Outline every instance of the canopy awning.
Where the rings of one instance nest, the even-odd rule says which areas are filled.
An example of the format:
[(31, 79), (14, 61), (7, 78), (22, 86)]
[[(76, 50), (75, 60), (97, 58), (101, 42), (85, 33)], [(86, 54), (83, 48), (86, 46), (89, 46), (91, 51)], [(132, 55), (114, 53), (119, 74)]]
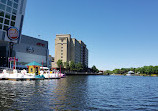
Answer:
[(25, 65), (26, 66), (42, 66), (42, 65), (34, 61), (30, 63)]

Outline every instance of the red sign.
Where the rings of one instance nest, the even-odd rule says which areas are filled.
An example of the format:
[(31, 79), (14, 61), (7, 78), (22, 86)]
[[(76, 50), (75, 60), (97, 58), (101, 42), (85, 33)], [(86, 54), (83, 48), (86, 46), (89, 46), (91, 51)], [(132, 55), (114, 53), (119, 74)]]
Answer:
[(44, 47), (46, 45), (42, 43), (37, 43), (36, 45)]
[(19, 33), (18, 29), (14, 27), (10, 27), (7, 32), (8, 38), (11, 40), (17, 40), (19, 37)]
[[(12, 61), (14, 61), (14, 57), (9, 57), (9, 62)], [(15, 59), (16, 63), (18, 60), (16, 57)]]

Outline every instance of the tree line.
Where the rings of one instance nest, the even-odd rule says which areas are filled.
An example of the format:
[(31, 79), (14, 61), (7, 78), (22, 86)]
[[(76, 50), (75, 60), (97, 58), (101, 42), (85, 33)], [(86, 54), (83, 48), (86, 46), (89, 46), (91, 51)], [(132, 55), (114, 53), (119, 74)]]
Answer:
[(145, 67), (131, 68), (127, 68), (115, 69), (111, 71), (112, 70), (107, 70), (103, 73), (106, 74), (126, 74), (129, 72), (127, 71), (132, 71), (137, 74), (145, 74), (149, 75), (154, 74), (158, 74), (158, 66), (143, 66)]
[(85, 65), (79, 62), (80, 63), (75, 63), (74, 61), (66, 62), (62, 62), (62, 60), (58, 60), (57, 63), (58, 68), (61, 68), (65, 70), (65, 71), (69, 71), (82, 72), (93, 72), (97, 73), (100, 71), (96, 68), (97, 67), (93, 65), (93, 67), (91, 68), (89, 68)]

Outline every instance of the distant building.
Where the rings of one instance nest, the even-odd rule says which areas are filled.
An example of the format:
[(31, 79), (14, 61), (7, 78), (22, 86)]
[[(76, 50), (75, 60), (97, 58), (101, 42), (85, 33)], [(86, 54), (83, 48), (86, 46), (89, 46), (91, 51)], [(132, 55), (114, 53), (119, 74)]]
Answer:
[(54, 56), (53, 58), (50, 54), (48, 58), (49, 65), (47, 67), (51, 68), (52, 64), (53, 61), (54, 63)]
[(75, 63), (79, 63), (79, 62), (83, 64), (88, 67), (88, 50), (85, 44), (81, 40), (79, 41), (74, 38), (73, 37), (72, 39), (70, 34), (58, 34), (60, 35), (56, 35), (55, 44), (55, 60), (53, 64), (52, 62), (52, 67), (57, 67), (56, 63), (58, 60), (62, 60), (63, 62), (67, 62), (74, 61)]

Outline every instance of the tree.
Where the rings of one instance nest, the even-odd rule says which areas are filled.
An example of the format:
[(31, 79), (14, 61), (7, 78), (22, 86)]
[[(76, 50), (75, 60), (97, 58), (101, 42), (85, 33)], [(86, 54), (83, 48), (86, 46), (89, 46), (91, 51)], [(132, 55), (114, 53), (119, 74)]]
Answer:
[(115, 69), (114, 68), (113, 73), (117, 74), (121, 74), (121, 73), (120, 69)]
[(92, 67), (92, 72), (94, 72), (98, 73), (99, 71), (94, 64)]
[(83, 70), (83, 66), (80, 62), (76, 64), (76, 70), (78, 71), (82, 71)]
[(59, 59), (57, 62), (58, 68), (61, 68), (59, 67), (63, 68), (63, 65), (62, 60)]
[(69, 71), (70, 67), (68, 62), (64, 62), (64, 66), (67, 71), (68, 69)]
[(76, 70), (74, 61), (71, 61), (70, 64), (70, 69), (71, 71), (75, 71)]
[(107, 70), (103, 72), (105, 73), (103, 74), (113, 74), (113, 71)]

